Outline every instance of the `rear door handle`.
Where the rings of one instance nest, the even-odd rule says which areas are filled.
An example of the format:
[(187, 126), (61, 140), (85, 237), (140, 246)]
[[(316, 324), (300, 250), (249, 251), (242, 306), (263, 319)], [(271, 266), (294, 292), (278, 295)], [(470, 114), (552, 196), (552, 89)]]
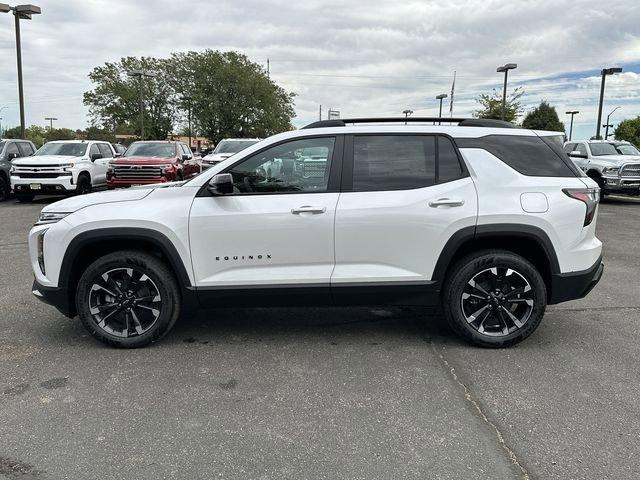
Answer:
[(465, 202), (461, 199), (439, 198), (439, 199), (429, 202), (429, 206), (435, 208), (442, 206), (456, 207), (463, 206)]
[(310, 206), (302, 206), (297, 208), (291, 209), (291, 213), (295, 215), (298, 215), (304, 213), (317, 214), (321, 214), (326, 212), (326, 207)]

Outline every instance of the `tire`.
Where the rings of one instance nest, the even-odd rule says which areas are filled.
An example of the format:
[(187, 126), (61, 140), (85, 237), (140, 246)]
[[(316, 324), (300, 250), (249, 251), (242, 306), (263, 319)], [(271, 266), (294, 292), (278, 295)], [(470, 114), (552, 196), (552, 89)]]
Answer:
[(15, 194), (16, 198), (19, 202), (24, 203), (29, 203), (33, 201), (36, 195), (32, 194)]
[[(76, 306), (81, 322), (90, 334), (100, 341), (108, 345), (121, 348), (135, 348), (144, 346), (157, 341), (170, 331), (178, 319), (181, 309), (181, 297), (177, 282), (172, 272), (163, 261), (154, 256), (138, 251), (131, 250), (114, 252), (98, 259), (85, 270), (78, 283), (76, 291)], [(133, 291), (134, 296), (126, 296)]]
[(84, 173), (79, 175), (76, 188), (76, 195), (82, 195), (86, 194), (91, 193), (92, 187), (91, 180), (88, 174)]
[(4, 176), (0, 175), (0, 202), (4, 201), (8, 199), (9, 199), (10, 193), (10, 186), (7, 180)]
[(528, 261), (519, 255), (503, 250), (485, 250), (468, 255), (455, 264), (445, 282), (443, 290), (443, 309), (449, 325), (462, 338), (474, 344), (484, 347), (503, 348), (519, 343), (533, 333), (540, 323), (544, 315), (547, 300), (546, 286), (538, 270)]
[(595, 175), (589, 175), (589, 177), (597, 183), (600, 189), (599, 201), (602, 201), (606, 195), (605, 190), (605, 186), (603, 178), (598, 175), (593, 174)]

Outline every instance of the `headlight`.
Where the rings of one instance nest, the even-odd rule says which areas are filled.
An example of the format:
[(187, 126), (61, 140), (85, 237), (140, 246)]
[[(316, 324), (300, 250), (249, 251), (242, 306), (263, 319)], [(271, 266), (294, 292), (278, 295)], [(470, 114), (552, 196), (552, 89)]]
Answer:
[(169, 173), (173, 172), (174, 168), (173, 164), (163, 165), (163, 173)]
[(69, 215), (70, 213), (45, 212), (41, 212), (38, 221), (36, 225), (52, 224), (57, 222)]
[(603, 174), (608, 175), (617, 175), (619, 171), (620, 168), (618, 167), (605, 167), (603, 170)]

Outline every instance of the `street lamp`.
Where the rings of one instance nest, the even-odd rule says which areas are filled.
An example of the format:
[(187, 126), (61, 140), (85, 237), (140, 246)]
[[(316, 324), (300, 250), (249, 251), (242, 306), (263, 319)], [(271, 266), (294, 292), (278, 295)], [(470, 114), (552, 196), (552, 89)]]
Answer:
[(183, 101), (187, 101), (188, 115), (188, 130), (189, 146), (190, 151), (192, 147), (191, 134), (191, 105), (192, 97), (188, 96), (184, 97), (183, 96)]
[(55, 117), (44, 117), (45, 120), (50, 122), (50, 132), (52, 132), (53, 128), (53, 121), (57, 121), (59, 119)]
[[(446, 94), (440, 94), (435, 97), (435, 98), (440, 101), (439, 106), (439, 118), (443, 117), (442, 116), (442, 105), (443, 99), (448, 97), (448, 95)], [(441, 124), (441, 122), (438, 123)]]
[(22, 19), (27, 20), (31, 19), (32, 15), (39, 14), (41, 13), (41, 7), (29, 4), (19, 5), (12, 7), (4, 3), (0, 3), (0, 13), (8, 13), (13, 10), (15, 21), (16, 48), (17, 60), (18, 85), (19, 95), (20, 116), (21, 128), (21, 138), (26, 139), (25, 115), (24, 110), (24, 94), (23, 89), (22, 66), (20, 31), (20, 25), (19, 21)]
[(610, 124), (610, 118), (613, 113), (621, 107), (619, 106), (615, 108), (607, 115), (607, 118), (605, 128), (605, 140), (608, 140), (609, 133), (609, 128), (614, 126)]
[(571, 115), (570, 125), (569, 140), (571, 140), (572, 136), (572, 130), (573, 126), (574, 116), (575, 115), (579, 113), (579, 111), (567, 111), (566, 114)]
[(611, 75), (622, 72), (622, 68), (618, 67), (608, 68), (602, 69), (601, 74), (601, 85), (599, 103), (597, 124), (596, 135), (596, 139), (600, 139), (600, 130), (602, 114), (603, 102), (605, 87), (605, 80), (607, 75)]
[[(405, 115), (405, 118), (409, 118), (407, 117), (414, 113), (413, 110), (408, 109), (404, 109), (402, 113)], [(406, 120), (405, 122), (405, 126), (407, 124)]]
[(139, 98), (140, 118), (141, 140), (144, 140), (144, 113), (143, 90), (143, 77), (152, 78), (156, 76), (154, 73), (143, 71), (145, 70), (138, 69), (127, 72), (127, 75), (139, 78)]
[(503, 91), (502, 108), (501, 119), (503, 120), (505, 119), (506, 105), (506, 99), (507, 83), (508, 71), (512, 69), (517, 69), (517, 63), (507, 63), (507, 64), (497, 67), (497, 72), (500, 73), (504, 72), (504, 82)]

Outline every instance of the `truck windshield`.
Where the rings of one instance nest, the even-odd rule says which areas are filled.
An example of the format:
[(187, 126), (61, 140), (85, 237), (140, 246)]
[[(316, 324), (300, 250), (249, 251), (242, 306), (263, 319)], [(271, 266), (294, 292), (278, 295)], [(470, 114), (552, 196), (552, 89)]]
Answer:
[(214, 149), (213, 153), (236, 153), (258, 142), (258, 140), (244, 140), (232, 141), (222, 140)]
[(609, 143), (590, 143), (589, 145), (593, 156), (619, 155), (619, 153), (613, 145)]
[(153, 157), (168, 158), (176, 156), (175, 144), (159, 143), (139, 143), (135, 142), (126, 151), (124, 155), (126, 157)]
[[(614, 146), (618, 153), (622, 155), (631, 155), (640, 156), (640, 152), (635, 146), (628, 144), (614, 144)], [(1, 146), (0, 149), (1, 151)]]
[(53, 155), (66, 156), (81, 157), (85, 154), (88, 144), (82, 143), (55, 143), (51, 142), (45, 144), (33, 154), (34, 156)]

